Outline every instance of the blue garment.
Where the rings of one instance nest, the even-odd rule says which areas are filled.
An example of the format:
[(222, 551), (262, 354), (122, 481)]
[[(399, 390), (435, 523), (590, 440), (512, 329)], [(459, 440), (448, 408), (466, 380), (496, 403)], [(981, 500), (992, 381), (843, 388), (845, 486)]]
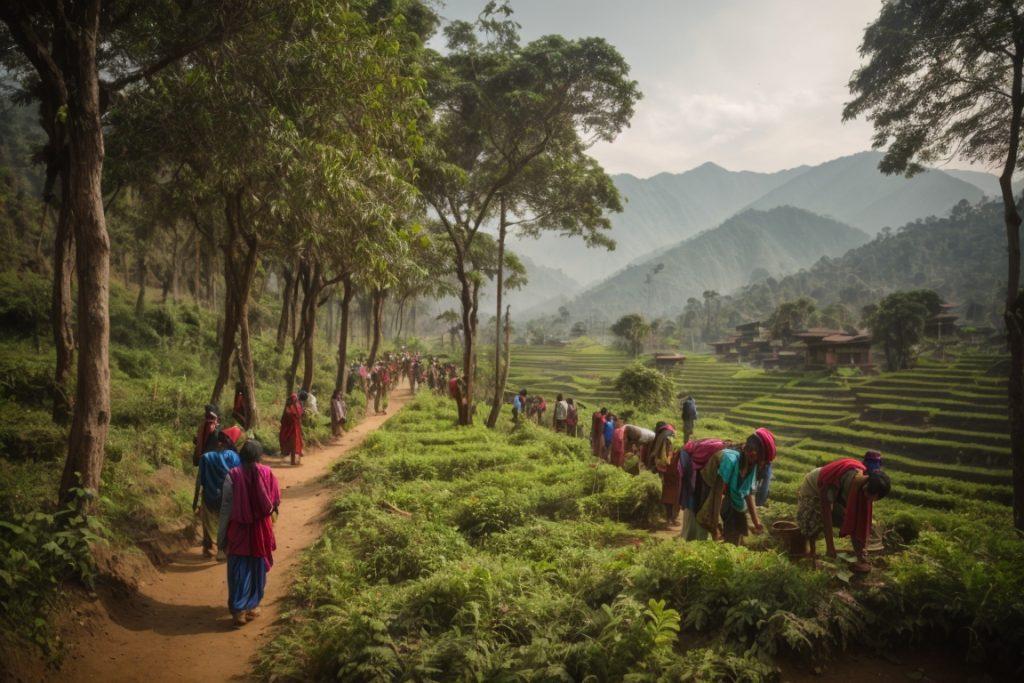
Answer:
[(604, 425), (604, 439), (606, 444), (610, 445), (613, 437), (616, 425), (615, 426), (615, 421), (611, 419), (607, 419)]
[(235, 450), (226, 450), (220, 451), (214, 450), (204, 454), (199, 464), (199, 480), (203, 488), (203, 501), (213, 508), (219, 509), (221, 499), (224, 480), (229, 470), (242, 464)]
[(227, 561), (228, 595), (228, 607), (233, 612), (238, 612), (252, 610), (258, 607), (264, 595), (267, 571), (264, 558), (239, 555), (229, 555)]
[(750, 467), (745, 477), (740, 478), (740, 453), (732, 449), (723, 449), (718, 472), (726, 487), (726, 493), (730, 500), (732, 507), (739, 512), (745, 510), (745, 499), (751, 492), (757, 467)]
[(518, 412), (523, 412), (523, 403), (521, 395), (517, 394), (513, 400), (513, 409)]
[(757, 482), (755, 494), (755, 503), (759, 506), (764, 506), (768, 499), (769, 492), (772, 476), (772, 463), (767, 463), (761, 477)]

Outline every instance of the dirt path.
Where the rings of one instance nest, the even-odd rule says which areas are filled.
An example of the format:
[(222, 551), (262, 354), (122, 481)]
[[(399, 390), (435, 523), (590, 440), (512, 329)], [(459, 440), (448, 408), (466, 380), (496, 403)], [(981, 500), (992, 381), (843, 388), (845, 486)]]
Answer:
[[(264, 462), (274, 468), (282, 489), (281, 513), (275, 528), (278, 546), (274, 566), (269, 574), (261, 618), (240, 629), (233, 629), (227, 606), (226, 564), (204, 559), (198, 546), (180, 553), (148, 581), (140, 584), (138, 596), (100, 601), (98, 619), (84, 626), (88, 631), (73, 644), (62, 671), (54, 674), (53, 681), (199, 681), (247, 680), (252, 658), (277, 617), (282, 598), (287, 594), (301, 552), (320, 536), (324, 515), (332, 496), (321, 480), (332, 463), (359, 445), (367, 435), (379, 427), (389, 416), (369, 416), (337, 443), (307, 454), (301, 466), (294, 468), (275, 457)], [(407, 386), (393, 392), (388, 415), (393, 415), (411, 396)]]

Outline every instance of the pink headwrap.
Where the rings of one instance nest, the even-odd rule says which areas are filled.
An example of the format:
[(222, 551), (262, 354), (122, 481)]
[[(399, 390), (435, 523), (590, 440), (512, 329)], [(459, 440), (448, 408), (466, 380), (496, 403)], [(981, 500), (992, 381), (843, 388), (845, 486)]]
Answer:
[(773, 462), (776, 457), (776, 448), (774, 436), (771, 431), (762, 427), (755, 430), (754, 434), (758, 437), (761, 443), (765, 461), (769, 463)]

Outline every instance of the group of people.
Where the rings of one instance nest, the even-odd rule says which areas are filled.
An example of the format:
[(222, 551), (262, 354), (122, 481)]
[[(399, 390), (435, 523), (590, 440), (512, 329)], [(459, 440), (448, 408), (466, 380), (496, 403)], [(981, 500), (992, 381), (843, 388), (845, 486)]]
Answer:
[[(590, 443), (593, 456), (621, 468), (631, 454), (637, 457), (640, 468), (656, 473), (662, 480), (662, 499), (669, 528), (680, 528), (680, 536), (687, 540), (712, 539), (740, 545), (748, 534), (765, 531), (757, 510), (767, 503), (777, 451), (774, 433), (760, 426), (741, 444), (718, 438), (693, 439), (698, 413), (694, 397), (680, 394), (679, 414), (683, 428), (682, 439), (678, 441), (675, 426), (660, 420), (653, 429), (628, 423), (603, 406), (591, 415)], [(888, 495), (892, 483), (881, 467), (881, 453), (869, 450), (862, 459), (842, 458), (807, 472), (798, 490), (796, 522), (805, 543), (805, 552), (815, 559), (818, 539), (824, 535), (828, 556), (836, 556), (834, 526), (851, 539), (857, 558), (852, 568), (859, 572), (871, 571), (866, 555), (874, 502)], [(526, 389), (521, 389), (512, 402), (513, 423), (517, 425), (526, 417), (542, 425), (546, 404), (542, 397), (530, 397)], [(558, 394), (552, 422), (554, 430), (576, 436), (579, 404)]]
[(273, 553), (276, 548), (274, 526), (281, 501), (280, 488), (272, 469), (260, 463), (264, 452), (264, 446), (254, 438), (246, 438), (242, 426), (220, 427), (217, 407), (212, 404), (207, 406), (197, 435), (194, 462), (198, 467), (193, 504), (193, 509), (201, 521), (203, 556), (213, 558), (215, 541), (217, 561), (227, 561), (228, 605), (235, 626), (240, 627), (259, 616), (267, 575), (273, 564)]

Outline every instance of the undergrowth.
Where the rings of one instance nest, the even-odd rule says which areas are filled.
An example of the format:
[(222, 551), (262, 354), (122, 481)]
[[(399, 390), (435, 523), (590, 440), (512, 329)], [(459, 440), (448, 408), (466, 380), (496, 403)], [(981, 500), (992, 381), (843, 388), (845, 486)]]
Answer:
[(829, 657), (855, 644), (880, 648), (913, 641), (964, 645), (965, 655), (1019, 669), (1024, 638), (1024, 575), (1019, 571), (1024, 542), (976, 525), (959, 531), (975, 541), (962, 545), (957, 536), (903, 529), (909, 546), (868, 583), (850, 582), (793, 563), (774, 550), (758, 551), (713, 543), (652, 540), (646, 529), (660, 514), (660, 486), (650, 474), (635, 476), (592, 460), (583, 443), (528, 424), (510, 433), (506, 422), (495, 432), (479, 426), (457, 429), (449, 401), (422, 395), (336, 468), (333, 478), (340, 491), (324, 536), (305, 556), (281, 629), (261, 654), (257, 673), (273, 680), (713, 680), (760, 681), (777, 679), (776, 658), (784, 654), (810, 661)]

